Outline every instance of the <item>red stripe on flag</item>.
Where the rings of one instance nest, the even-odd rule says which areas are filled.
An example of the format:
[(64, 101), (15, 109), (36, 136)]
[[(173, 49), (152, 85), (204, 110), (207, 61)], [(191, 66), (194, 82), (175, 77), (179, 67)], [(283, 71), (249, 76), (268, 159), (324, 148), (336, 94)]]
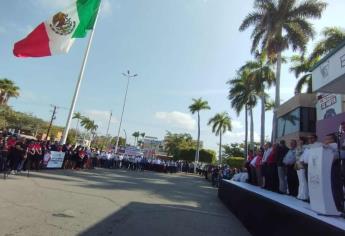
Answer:
[(14, 46), (13, 53), (16, 57), (39, 57), (50, 56), (51, 52), (49, 46), (49, 38), (44, 23), (42, 23), (33, 30), (27, 37), (22, 40), (17, 42)]

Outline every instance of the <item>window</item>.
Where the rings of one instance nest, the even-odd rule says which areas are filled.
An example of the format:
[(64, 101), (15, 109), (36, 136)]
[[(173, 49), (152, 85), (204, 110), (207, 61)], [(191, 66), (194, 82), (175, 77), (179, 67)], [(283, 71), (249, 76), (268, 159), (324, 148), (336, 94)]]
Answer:
[(277, 137), (281, 137), (286, 135), (289, 134), (297, 132), (315, 132), (316, 128), (316, 110), (315, 108), (303, 107), (299, 107), (283, 116), (278, 118), (278, 122)]

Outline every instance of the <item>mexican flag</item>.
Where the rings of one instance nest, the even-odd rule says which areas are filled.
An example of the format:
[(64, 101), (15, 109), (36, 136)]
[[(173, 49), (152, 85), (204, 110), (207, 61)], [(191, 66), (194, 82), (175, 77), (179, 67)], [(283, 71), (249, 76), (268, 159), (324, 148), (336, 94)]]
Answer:
[(69, 50), (73, 43), (75, 38), (81, 38), (86, 37), (88, 30), (92, 30), (97, 16), (101, 0), (74, 0), (74, 2), (66, 9), (57, 13), (49, 19), (36, 27), (27, 37), (16, 43), (15, 43), (13, 51), (14, 55), (18, 57), (41, 57), (64, 53), (68, 53)]

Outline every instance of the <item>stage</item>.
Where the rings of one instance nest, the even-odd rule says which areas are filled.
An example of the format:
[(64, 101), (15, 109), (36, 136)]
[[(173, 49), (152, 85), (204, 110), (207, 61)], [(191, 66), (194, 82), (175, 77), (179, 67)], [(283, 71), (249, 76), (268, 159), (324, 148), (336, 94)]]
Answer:
[(338, 217), (329, 217), (319, 215), (310, 209), (310, 205), (293, 197), (276, 193), (262, 189), (262, 188), (245, 183), (236, 182), (227, 180), (223, 180), (218, 191), (218, 196), (227, 206), (241, 221), (253, 235), (263, 235), (267, 236), (276, 235), (282, 236), (283, 235), (303, 235), (307, 236), (310, 235), (345, 236), (345, 219)]

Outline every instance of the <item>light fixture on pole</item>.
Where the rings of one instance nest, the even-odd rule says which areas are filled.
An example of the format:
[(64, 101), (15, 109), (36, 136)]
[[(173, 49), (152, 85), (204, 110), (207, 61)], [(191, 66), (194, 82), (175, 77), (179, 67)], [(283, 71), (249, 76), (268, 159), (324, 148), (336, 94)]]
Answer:
[(129, 70), (128, 69), (127, 73), (122, 73), (122, 74), (126, 79), (127, 77), (127, 84), (125, 94), (122, 110), (120, 121), (119, 128), (118, 126), (117, 138), (115, 148), (115, 154), (116, 154), (118, 149), (119, 137), (122, 123), (124, 111), (126, 103), (127, 95), (130, 79), (138, 76), (137, 74), (131, 75)]

